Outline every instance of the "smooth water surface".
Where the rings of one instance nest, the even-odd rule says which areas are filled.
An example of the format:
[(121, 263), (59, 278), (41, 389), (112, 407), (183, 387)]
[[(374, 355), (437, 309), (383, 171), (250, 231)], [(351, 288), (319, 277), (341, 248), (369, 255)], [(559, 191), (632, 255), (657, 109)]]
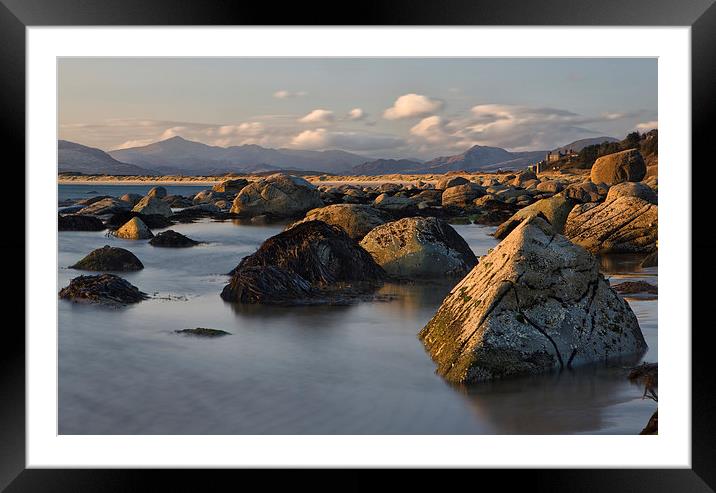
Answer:
[[(225, 275), (244, 256), (253, 252), (264, 239), (281, 231), (283, 226), (252, 226), (208, 221), (175, 225), (171, 228), (206, 244), (186, 249), (154, 248), (144, 241), (129, 241), (106, 237), (104, 232), (59, 232), (58, 290), (82, 272), (66, 268), (94, 249), (107, 244), (130, 249), (145, 264), (145, 270), (120, 275), (154, 297), (133, 306), (110, 308), (59, 301), (59, 433), (64, 434), (503, 434), (639, 433), (656, 407), (654, 402), (641, 399), (641, 390), (627, 381), (622, 367), (593, 367), (542, 376), (499, 381), (466, 389), (453, 388), (434, 373), (434, 365), (416, 335), (438, 308), (450, 285), (386, 285), (381, 292), (394, 295), (393, 301), (365, 302), (350, 306), (286, 307), (241, 306), (224, 302), (218, 295), (229, 278)], [(644, 359), (657, 361), (657, 300), (630, 300), (651, 350)], [(471, 225), (454, 227), (480, 256), (497, 243), (489, 234), (494, 228)], [(207, 340), (174, 334), (173, 330), (199, 327), (222, 329), (233, 335)], [(630, 266), (615, 276), (656, 281), (656, 268), (638, 273)]]

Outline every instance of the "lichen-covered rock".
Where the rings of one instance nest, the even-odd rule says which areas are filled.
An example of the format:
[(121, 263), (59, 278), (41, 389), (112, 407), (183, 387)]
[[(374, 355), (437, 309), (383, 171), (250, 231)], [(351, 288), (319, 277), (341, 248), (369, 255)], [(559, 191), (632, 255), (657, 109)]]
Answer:
[(133, 212), (137, 212), (146, 215), (161, 215), (165, 217), (168, 217), (172, 215), (171, 207), (165, 202), (158, 198), (150, 196), (144, 196), (132, 209)]
[(266, 240), (255, 253), (242, 259), (238, 266), (230, 272), (231, 280), (221, 293), (223, 300), (247, 303), (288, 304), (332, 303), (339, 297), (347, 297), (372, 290), (380, 285), (386, 273), (374, 262), (373, 258), (340, 228), (321, 221), (308, 221), (297, 225)]
[(295, 217), (317, 207), (321, 207), (323, 204), (320, 198), (320, 193), (316, 187), (306, 180), (298, 177), (282, 174), (276, 174), (250, 184), (243, 188), (236, 197), (231, 208), (231, 212), (244, 216), (253, 216), (267, 214), (277, 217)]
[(354, 240), (359, 241), (370, 231), (376, 227), (389, 221), (390, 217), (384, 212), (366, 205), (342, 204), (337, 204), (310, 210), (304, 219), (290, 225), (287, 229), (301, 223), (313, 220), (318, 220), (336, 226), (340, 227)]
[(241, 191), (249, 182), (245, 179), (230, 179), (222, 182), (213, 186), (212, 191), (224, 193), (229, 192), (237, 193)]
[(152, 246), (161, 247), (182, 248), (191, 247), (199, 244), (199, 242), (191, 239), (182, 234), (172, 230), (168, 230), (160, 233), (153, 237), (149, 242)]
[(104, 247), (94, 250), (75, 264), (69, 267), (73, 269), (92, 271), (135, 271), (143, 269), (144, 267), (140, 260), (131, 252), (125, 249), (105, 245)]
[(426, 279), (464, 276), (478, 261), (473, 252), (463, 238), (446, 222), (433, 217), (410, 217), (378, 226), (367, 234), (361, 242), (361, 246), (370, 253), (377, 263), (391, 276), (403, 279)]
[(637, 197), (623, 196), (600, 204), (581, 204), (574, 207), (568, 216), (565, 228), (565, 234), (572, 242), (581, 246), (593, 253), (649, 253), (655, 250), (658, 236), (658, 206)]
[(542, 199), (528, 206), (521, 209), (506, 221), (500, 225), (493, 236), (498, 239), (503, 239), (523, 221), (531, 217), (539, 215), (549, 222), (555, 233), (563, 233), (565, 224), (568, 216), (574, 206), (574, 202), (570, 199), (562, 195), (557, 195), (550, 198)]
[(121, 227), (115, 231), (114, 235), (118, 238), (134, 240), (147, 239), (151, 238), (154, 236), (150, 229), (146, 225), (139, 217), (134, 217)]
[(639, 182), (623, 182), (610, 187), (606, 199), (607, 202), (611, 201), (619, 197), (637, 197), (653, 204), (658, 204), (658, 197), (656, 192), (646, 184)]
[(591, 169), (590, 178), (593, 183), (604, 183), (608, 185), (612, 185), (626, 181), (639, 182), (645, 177), (646, 171), (646, 166), (643, 158), (640, 152), (635, 149), (627, 150), (603, 156), (597, 159)]
[(58, 215), (58, 231), (101, 231), (106, 229), (105, 225), (98, 217), (79, 215), (69, 214), (71, 215)]
[(418, 335), (437, 364), (437, 372), (451, 382), (470, 383), (521, 374), (533, 374), (644, 352), (646, 345), (636, 317), (626, 302), (615, 293), (600, 273), (595, 257), (582, 248), (571, 243), (563, 236), (554, 234), (550, 225), (538, 216), (522, 223), (472, 270), (448, 295), (434, 316)]
[(80, 276), (71, 280), (69, 285), (59, 292), (59, 297), (77, 302), (99, 303), (111, 305), (121, 305), (139, 302), (149, 297), (130, 283), (122, 278), (113, 274), (101, 274), (103, 275)]

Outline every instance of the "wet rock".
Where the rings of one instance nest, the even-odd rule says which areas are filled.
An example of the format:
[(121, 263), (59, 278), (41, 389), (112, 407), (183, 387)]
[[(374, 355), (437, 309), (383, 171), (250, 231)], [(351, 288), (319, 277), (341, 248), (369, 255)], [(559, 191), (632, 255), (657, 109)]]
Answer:
[(591, 169), (590, 178), (593, 183), (603, 183), (612, 185), (626, 181), (637, 182), (641, 181), (645, 177), (646, 171), (646, 166), (643, 158), (640, 152), (634, 148), (600, 157), (595, 162)]
[(125, 249), (113, 247), (106, 245), (104, 247), (94, 250), (82, 259), (70, 267), (74, 269), (92, 271), (137, 271), (144, 268), (142, 262), (131, 252)]
[(246, 303), (291, 304), (332, 303), (339, 299), (372, 291), (382, 283), (386, 273), (373, 261), (371, 256), (364, 250), (340, 228), (318, 221), (308, 221), (297, 225), (265, 241), (255, 253), (244, 258), (231, 273), (231, 280), (221, 293), (223, 300)]
[(478, 261), (465, 241), (447, 222), (433, 217), (411, 217), (384, 224), (370, 231), (361, 242), (361, 246), (370, 253), (377, 263), (391, 276), (403, 279), (426, 279), (464, 276)]
[(114, 232), (114, 235), (118, 238), (133, 240), (148, 239), (154, 236), (152, 232), (140, 218), (134, 217)]
[(653, 413), (653, 414), (645, 427), (640, 433), (640, 435), (658, 435), (658, 410)]
[(451, 382), (470, 383), (521, 374), (534, 374), (644, 352), (646, 345), (636, 317), (628, 305), (609, 285), (600, 273), (595, 257), (582, 248), (571, 243), (563, 236), (553, 234), (550, 224), (538, 217), (523, 222), (489, 254), (481, 258), (479, 263), (447, 296), (435, 315), (418, 335), (437, 364), (437, 372)]
[(309, 182), (301, 178), (283, 174), (276, 174), (250, 184), (243, 188), (235, 198), (231, 209), (232, 213), (250, 217), (255, 215), (268, 214), (277, 217), (296, 217), (310, 210), (324, 205), (320, 199), (320, 193), (316, 187)]
[(188, 336), (192, 336), (206, 338), (212, 338), (219, 337), (227, 335), (232, 335), (229, 332), (217, 329), (198, 327), (200, 328), (186, 329), (176, 330), (175, 333), (182, 335)]
[(148, 296), (130, 283), (120, 277), (113, 274), (104, 274), (100, 275), (80, 276), (71, 280), (69, 285), (59, 292), (59, 297), (77, 302), (98, 303), (112, 305), (120, 305), (136, 303), (148, 298)]
[(98, 217), (70, 214), (72, 215), (58, 215), (58, 231), (101, 231), (107, 228)]
[(132, 209), (133, 212), (137, 212), (146, 215), (161, 215), (165, 217), (169, 217), (173, 214), (170, 206), (165, 202), (158, 198), (149, 196), (144, 196)]
[(552, 227), (554, 232), (560, 234), (564, 232), (564, 227), (568, 216), (574, 206), (574, 202), (570, 199), (561, 195), (558, 195), (550, 198), (540, 200), (520, 210), (499, 226), (493, 236), (498, 239), (503, 239), (523, 221), (531, 217), (539, 215), (548, 222)]
[(584, 247), (593, 253), (649, 253), (655, 251), (658, 234), (658, 207), (638, 197), (622, 196), (610, 201), (599, 204), (582, 204), (575, 206), (568, 216), (565, 228), (565, 235), (574, 243)]
[(390, 217), (385, 212), (366, 205), (337, 204), (311, 210), (307, 213), (304, 219), (288, 226), (289, 228), (301, 223), (313, 220), (318, 220), (336, 226), (340, 227), (354, 240), (359, 241), (370, 231), (376, 227), (389, 221)]
[(651, 294), (658, 294), (658, 287), (652, 284), (645, 281), (626, 281), (612, 286), (615, 291), (621, 294), (636, 294), (640, 293)]
[(170, 230), (162, 232), (151, 238), (149, 242), (152, 246), (161, 247), (183, 248), (195, 246), (199, 244), (199, 242), (191, 239), (180, 233)]

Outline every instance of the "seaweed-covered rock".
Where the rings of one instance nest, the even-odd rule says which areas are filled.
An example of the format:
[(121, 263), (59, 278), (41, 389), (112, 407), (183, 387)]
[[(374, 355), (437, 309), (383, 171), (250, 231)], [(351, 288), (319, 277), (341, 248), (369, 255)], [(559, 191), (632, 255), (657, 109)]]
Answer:
[(77, 302), (99, 303), (113, 305), (120, 305), (136, 303), (148, 298), (148, 296), (130, 283), (122, 278), (113, 274), (104, 274), (100, 275), (80, 276), (71, 280), (69, 285), (59, 292), (59, 297)]
[(241, 190), (234, 200), (231, 211), (233, 213), (249, 217), (258, 215), (269, 214), (276, 217), (293, 217), (303, 214), (309, 210), (322, 206), (319, 190), (305, 179), (285, 174), (275, 174), (263, 179), (259, 180), (248, 185)]
[(377, 263), (391, 276), (404, 279), (425, 279), (464, 276), (477, 262), (476, 257), (464, 239), (445, 221), (432, 217), (411, 217), (392, 222), (376, 227), (367, 234), (361, 242), (361, 246), (370, 253)]
[(637, 182), (641, 181), (645, 177), (646, 171), (646, 166), (643, 158), (640, 152), (636, 148), (610, 154), (601, 157), (596, 160), (591, 169), (590, 178), (593, 183), (604, 183), (608, 185), (612, 185), (626, 181)]
[(131, 252), (125, 249), (105, 245), (104, 247), (94, 250), (82, 259), (70, 267), (74, 269), (92, 271), (135, 271), (143, 269), (144, 267), (140, 260)]
[(347, 204), (336, 204), (309, 211), (304, 219), (288, 226), (289, 228), (301, 223), (314, 220), (319, 220), (335, 226), (341, 227), (352, 238), (359, 242), (370, 230), (390, 220), (390, 217), (384, 212), (367, 205)]
[(533, 216), (539, 215), (550, 223), (555, 233), (563, 233), (565, 224), (568, 216), (574, 206), (574, 201), (562, 195), (558, 195), (548, 198), (542, 199), (520, 210), (499, 226), (493, 236), (498, 239), (503, 239), (523, 221)]
[(573, 244), (561, 235), (554, 234), (550, 225), (540, 217), (534, 217), (522, 223), (474, 268), (451, 292), (419, 335), (438, 367), (437, 372), (451, 382), (469, 383), (522, 374), (533, 374), (644, 352), (646, 345), (636, 317), (626, 302), (612, 288), (599, 272), (597, 259), (586, 250)]
[(230, 274), (232, 278), (220, 295), (225, 300), (247, 303), (296, 304), (315, 302), (328, 302), (335, 296), (349, 296), (353, 293), (369, 291), (380, 285), (385, 275), (384, 271), (373, 261), (372, 257), (341, 229), (320, 221), (308, 221), (267, 239), (255, 253), (244, 258)]
[(150, 196), (144, 196), (131, 210), (146, 215), (161, 215), (167, 217), (172, 215), (171, 207), (165, 202), (158, 198)]
[(70, 214), (72, 215), (58, 215), (58, 231), (101, 231), (107, 228), (98, 217)]
[(115, 231), (114, 235), (119, 238), (133, 240), (148, 239), (154, 236), (151, 231), (142, 220), (137, 217), (131, 219), (121, 227)]
[(168, 230), (160, 233), (153, 237), (149, 242), (152, 246), (161, 247), (169, 247), (178, 248), (191, 247), (199, 244), (199, 242), (191, 239), (182, 234), (172, 230)]
[(192, 336), (206, 338), (214, 338), (232, 334), (223, 330), (207, 328), (199, 327), (200, 328), (186, 329), (176, 330), (175, 333), (182, 335)]
[(656, 243), (658, 235), (658, 207), (638, 197), (626, 196), (620, 196), (613, 200), (598, 204), (581, 204), (574, 207), (568, 216), (565, 228), (565, 235), (574, 243), (582, 246), (593, 253), (650, 253), (656, 250)]

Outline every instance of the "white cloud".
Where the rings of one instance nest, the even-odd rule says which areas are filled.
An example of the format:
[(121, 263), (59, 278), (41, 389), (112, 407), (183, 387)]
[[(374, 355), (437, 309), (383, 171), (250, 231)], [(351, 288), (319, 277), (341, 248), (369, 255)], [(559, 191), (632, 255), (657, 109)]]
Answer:
[(383, 114), (384, 118), (391, 120), (427, 116), (443, 108), (443, 102), (439, 100), (430, 98), (424, 95), (410, 93), (401, 96), (397, 98), (392, 107), (386, 109)]
[(299, 91), (293, 92), (286, 90), (280, 90), (278, 91), (277, 91), (273, 94), (274, 98), (281, 99), (285, 99), (299, 97), (307, 95), (307, 92), (303, 91)]
[(447, 143), (452, 137), (449, 132), (446, 131), (446, 122), (441, 116), (431, 116), (423, 119), (409, 130), (411, 134), (431, 143)]
[(329, 131), (324, 128), (303, 131), (296, 135), (291, 142), (291, 146), (302, 149), (343, 149), (351, 151), (370, 151), (386, 149), (394, 149), (401, 146), (405, 143), (403, 139), (397, 136), (391, 135), (356, 132), (333, 132)]
[(350, 110), (348, 114), (348, 119), (353, 121), (362, 120), (367, 116), (363, 109), (361, 108), (355, 108), (351, 110)]
[(657, 129), (658, 127), (658, 121), (654, 120), (652, 121), (651, 121), (639, 123), (635, 126), (635, 129), (641, 132), (646, 132), (653, 129)]
[(332, 111), (318, 108), (312, 111), (303, 117), (297, 120), (302, 123), (319, 124), (325, 124), (330, 123), (334, 121), (334, 114)]

